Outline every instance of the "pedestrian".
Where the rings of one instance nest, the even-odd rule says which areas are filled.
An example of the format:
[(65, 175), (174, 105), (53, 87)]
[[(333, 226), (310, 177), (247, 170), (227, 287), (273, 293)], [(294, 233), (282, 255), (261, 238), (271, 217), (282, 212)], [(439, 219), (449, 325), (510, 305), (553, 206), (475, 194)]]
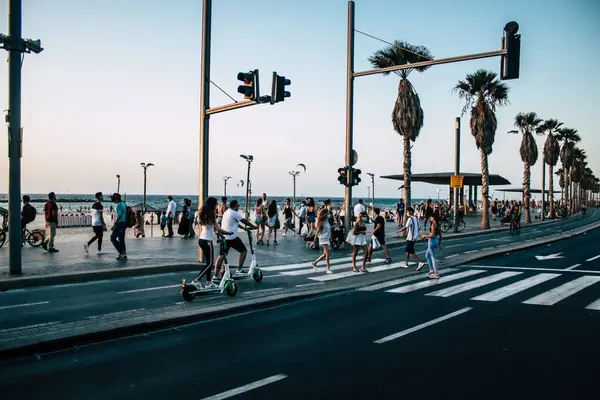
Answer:
[(277, 239), (277, 228), (278, 230), (280, 225), (278, 217), (278, 212), (276, 200), (271, 200), (267, 212), (268, 221), (267, 222), (268, 231), (266, 244), (268, 247), (272, 232), (273, 233), (274, 239), (273, 244), (276, 245), (278, 244)]
[(406, 225), (402, 228), (396, 231), (398, 233), (405, 231), (407, 231), (406, 244), (406, 262), (404, 268), (409, 268), (409, 257), (411, 256), (418, 261), (417, 271), (421, 269), (425, 265), (418, 257), (415, 252), (415, 242), (419, 237), (419, 224), (418, 220), (414, 215), (414, 208), (410, 207), (406, 209), (408, 216), (406, 223)]
[(362, 212), (366, 212), (366, 209), (363, 203), (363, 199), (359, 199), (357, 204), (355, 205), (353, 210), (354, 212), (354, 216), (355, 220), (358, 220), (359, 219)]
[(216, 213), (217, 199), (213, 197), (208, 197), (201, 208), (199, 215), (200, 232), (198, 242), (199, 247), (202, 249), (202, 253), (205, 261), (205, 266), (198, 275), (191, 283), (199, 289), (204, 289), (204, 285), (201, 281), (202, 277), (206, 275), (206, 282), (208, 290), (218, 287), (211, 278), (211, 272), (214, 267), (214, 249), (213, 242), (215, 239), (215, 230), (224, 235), (231, 235), (232, 232), (224, 230), (216, 223)]
[(432, 205), (432, 200), (430, 199), (428, 199), (425, 206), (425, 212), (424, 229), (426, 229), (428, 220), (429, 220), (434, 211)]
[(169, 195), (167, 198), (169, 202), (167, 208), (166, 213), (168, 220), (167, 222), (168, 234), (166, 237), (170, 237), (170, 238), (174, 236), (173, 227), (173, 222), (176, 216), (177, 203), (173, 200), (173, 197)]
[(160, 226), (162, 233), (162, 237), (165, 237), (165, 229), (168, 222), (168, 218), (165, 211), (162, 211), (162, 214), (160, 222)]
[(188, 199), (187, 198), (189, 227), (188, 236), (189, 239), (193, 238), (197, 235), (195, 235), (194, 222), (196, 213), (192, 204), (192, 203), (191, 199)]
[(30, 196), (26, 195), (22, 196), (23, 203), (23, 207), (21, 213), (21, 226), (22, 236), (24, 236), (24, 232), (27, 225), (35, 220), (37, 213), (36, 209), (30, 204)]
[(189, 236), (189, 230), (188, 209), (187, 198), (184, 198), (183, 203), (183, 209), (180, 218), (178, 230), (178, 235), (182, 235), (181, 239), (187, 239)]
[(56, 201), (56, 196), (54, 192), (50, 192), (48, 195), (48, 200), (45, 205), (44, 208), (46, 227), (49, 231), (49, 235), (47, 240), (42, 243), (42, 247), (50, 253), (54, 253), (59, 251), (54, 247), (54, 242), (56, 234), (56, 230), (58, 221), (58, 207)]
[(402, 226), (404, 222), (405, 206), (403, 199), (400, 199), (399, 203), (397, 203), (397, 224), (398, 226)]
[(323, 249), (323, 254), (318, 257), (312, 264), (315, 271), (317, 270), (317, 265), (321, 260), (325, 259), (326, 263), (326, 274), (332, 274), (330, 267), (330, 248), (331, 230), (331, 226), (328, 219), (328, 209), (322, 209), (319, 213), (316, 225), (317, 227), (316, 235), (319, 239), (319, 243)]
[(102, 203), (103, 199), (103, 195), (102, 192), (97, 192), (95, 195), (96, 200), (92, 207), (92, 227), (94, 235), (88, 242), (84, 243), (84, 249), (86, 253), (89, 253), (89, 247), (93, 242), (97, 240), (97, 255), (101, 255), (106, 254), (102, 250), (103, 233), (107, 230), (105, 222), (103, 216), (103, 207)]
[(263, 199), (259, 198), (256, 202), (255, 211), (255, 222), (258, 227), (256, 242), (257, 245), (261, 245), (265, 243), (263, 241), (265, 230), (265, 225), (267, 221), (267, 217), (265, 207), (263, 203)]
[(286, 238), (288, 230), (290, 230), (294, 236), (295, 234), (293, 220), (293, 215), (294, 217), (295, 213), (291, 206), (291, 199), (287, 198), (284, 206), (283, 209), (284, 219), (285, 219), (283, 231), (284, 230), (282, 236)]
[(428, 262), (429, 268), (429, 272), (428, 277), (431, 279), (438, 279), (439, 277), (436, 262), (437, 264), (436, 257), (437, 248), (441, 246), (441, 242), (442, 238), (441, 231), (439, 228), (439, 219), (434, 215), (430, 215), (430, 233), (427, 235), (422, 235), (421, 238), (423, 240), (428, 239), (428, 247), (426, 253), (426, 258)]
[(356, 265), (356, 257), (359, 250), (363, 249), (363, 255), (362, 266), (360, 272), (368, 273), (369, 272), (366, 268), (366, 263), (368, 254), (368, 250), (366, 238), (366, 224), (368, 221), (368, 217), (366, 211), (364, 211), (359, 214), (357, 219), (355, 222), (353, 230), (354, 236), (355, 236), (352, 256), (352, 260), (353, 272), (358, 272)]
[(237, 200), (232, 200), (229, 205), (229, 209), (224, 213), (222, 225), (222, 229), (232, 233), (224, 236), (226, 243), (224, 254), (221, 253), (215, 264), (215, 268), (214, 272), (213, 281), (218, 280), (220, 277), (217, 272), (220, 268), (223, 261), (224, 256), (226, 256), (231, 248), (234, 249), (240, 253), (239, 258), (238, 265), (236, 273), (243, 273), (243, 267), (247, 254), (247, 248), (239, 237), (238, 234), (238, 225), (240, 222), (256, 230), (258, 227), (249, 222), (242, 214), (238, 212), (239, 204)]
[(298, 213), (299, 221), (299, 228), (298, 233), (300, 236), (303, 227), (306, 221), (306, 212), (307, 210), (306, 201), (302, 199), (300, 209)]
[(112, 227), (112, 232), (110, 236), (111, 242), (119, 254), (116, 260), (127, 260), (125, 237), (127, 217), (127, 208), (125, 203), (121, 200), (121, 196), (119, 193), (115, 193), (111, 196), (111, 200), (115, 205), (115, 222)]
[[(391, 264), (392, 261), (387, 247), (385, 241), (385, 220), (380, 214), (380, 208), (374, 208), (375, 219), (374, 220), (374, 229), (372, 233), (372, 237), (376, 238), (380, 245), (383, 249), (386, 257), (385, 264)], [(368, 261), (371, 261), (371, 258), (373, 250), (373, 242), (369, 243)]]
[(306, 205), (307, 203), (306, 212), (306, 223), (308, 230), (308, 237), (312, 236), (313, 232), (313, 229), (315, 229), (316, 215), (316, 208), (315, 203), (313, 198), (307, 198), (307, 200)]
[(216, 216), (217, 217), (216, 221), (219, 226), (221, 225), (223, 216), (225, 212), (227, 209), (227, 197), (222, 197), (221, 199), (221, 203), (217, 205)]

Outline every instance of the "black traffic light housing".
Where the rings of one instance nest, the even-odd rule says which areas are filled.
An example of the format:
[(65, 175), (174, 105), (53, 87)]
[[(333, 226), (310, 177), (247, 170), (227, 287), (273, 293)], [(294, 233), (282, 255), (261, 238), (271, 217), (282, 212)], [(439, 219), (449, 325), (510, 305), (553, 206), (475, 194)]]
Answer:
[(286, 78), (284, 76), (280, 76), (275, 72), (273, 72), (272, 88), (271, 95), (271, 104), (278, 103), (276, 102), (284, 101), (286, 97), (291, 97), (291, 93), (288, 91), (286, 91), (286, 86), (291, 85), (291, 80)]
[(338, 179), (339, 183), (345, 186), (347, 186), (347, 167), (343, 167), (338, 169), (338, 173), (339, 173)]
[(521, 35), (517, 34), (519, 27), (518, 22), (511, 21), (505, 25), (503, 39), (503, 49), (507, 49), (507, 54), (501, 57), (501, 63), (500, 74), (501, 80), (519, 79), (520, 57), (520, 51)]
[(255, 100), (260, 97), (259, 88), (259, 73), (258, 69), (247, 73), (239, 72), (236, 78), (244, 83), (238, 87), (238, 93), (243, 94), (245, 99)]
[(361, 170), (352, 168), (352, 186), (357, 186), (361, 182), (360, 173), (361, 175)]

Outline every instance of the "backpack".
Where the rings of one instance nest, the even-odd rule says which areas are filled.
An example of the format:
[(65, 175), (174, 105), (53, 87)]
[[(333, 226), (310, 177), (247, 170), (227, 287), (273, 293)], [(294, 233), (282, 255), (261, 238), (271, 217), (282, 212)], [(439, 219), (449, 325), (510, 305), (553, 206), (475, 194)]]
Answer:
[(126, 206), (126, 226), (127, 228), (131, 228), (135, 226), (136, 224), (136, 218), (135, 214), (130, 206)]
[(35, 220), (37, 213), (36, 209), (28, 203), (23, 209), (23, 218), (26, 223), (29, 223)]

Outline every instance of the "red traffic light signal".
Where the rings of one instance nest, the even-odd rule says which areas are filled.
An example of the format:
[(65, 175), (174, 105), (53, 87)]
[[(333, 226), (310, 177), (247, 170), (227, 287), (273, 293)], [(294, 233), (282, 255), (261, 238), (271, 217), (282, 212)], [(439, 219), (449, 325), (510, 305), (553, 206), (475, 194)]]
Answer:
[(245, 99), (255, 100), (255, 99), (259, 98), (259, 75), (258, 70), (254, 70), (247, 73), (239, 72), (236, 78), (244, 83), (238, 87), (238, 93), (243, 94)]
[(339, 173), (338, 179), (339, 183), (345, 186), (347, 186), (347, 168), (345, 167), (343, 167), (338, 169), (338, 173)]

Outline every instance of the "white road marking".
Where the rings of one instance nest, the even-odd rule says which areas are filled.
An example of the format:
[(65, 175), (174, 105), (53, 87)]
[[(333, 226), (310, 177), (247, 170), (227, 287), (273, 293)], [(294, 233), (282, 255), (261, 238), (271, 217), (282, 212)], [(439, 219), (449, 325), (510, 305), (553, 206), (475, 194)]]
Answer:
[(299, 288), (302, 287), (308, 287), (313, 286), (326, 284), (323, 282), (314, 282), (316, 283), (302, 284), (296, 285), (294, 286)]
[(438, 279), (429, 279), (415, 284), (404, 286), (389, 290), (386, 292), (393, 293), (407, 293), (421, 289), (433, 286), (455, 280), (475, 275), (486, 272), (488, 272), (483, 270), (470, 270), (462, 272), (448, 276), (443, 276)]
[(565, 270), (572, 270), (582, 265), (580, 264), (576, 264), (574, 265), (573, 265), (569, 267), (565, 268)]
[[(349, 272), (336, 273), (328, 275), (325, 275), (317, 277), (311, 277), (307, 279), (323, 282), (324, 281), (328, 281), (341, 279), (349, 277), (361, 275), (366, 274), (363, 272), (357, 272), (347, 271)], [(382, 271), (394, 269), (399, 268), (405, 264), (405, 262), (400, 262), (376, 267), (366, 268), (370, 273), (374, 273)]]
[(96, 319), (110, 317), (125, 316), (128, 314), (136, 312), (145, 311), (145, 308), (142, 308), (138, 309), (134, 309), (128, 310), (109, 313), (97, 315), (86, 317), (86, 319)]
[(545, 305), (551, 306), (568, 297), (600, 281), (600, 277), (587, 275), (581, 277), (534, 297), (523, 302), (524, 304)]
[(456, 257), (460, 254), (452, 254), (454, 255), (446, 256), (445, 259), (454, 258), (452, 257)]
[(7, 306), (1, 306), (0, 309), (1, 310), (14, 308), (25, 307), (40, 305), (45, 304), (51, 303), (48, 301), (44, 301), (42, 302), (28, 303), (15, 305)]
[(144, 279), (156, 278), (161, 277), (175, 275), (176, 273), (174, 272), (172, 273), (168, 273), (153, 275), (147, 275), (129, 278), (133, 280)]
[(471, 306), (462, 309), (446, 315), (424, 323), (416, 326), (394, 334), (385, 337), (375, 341), (373, 342), (377, 344), (382, 344), (399, 338), (422, 329), (457, 316), (465, 313), (472, 310)]
[(596, 255), (598, 256), (595, 256), (586, 260), (588, 262), (593, 261), (599, 258), (600, 258), (600, 255)]
[(546, 273), (543, 273), (524, 279), (509, 285), (472, 298), (472, 300), (487, 301), (493, 302), (501, 300), (505, 298), (521, 292), (534, 286), (560, 276), (560, 274)]
[(124, 294), (140, 292), (157, 290), (166, 289), (170, 288), (181, 287), (181, 284), (174, 284), (176, 285), (172, 285), (157, 287), (146, 288), (117, 292), (117, 294)]
[(462, 254), (468, 254), (476, 252), (481, 250), (469, 250), (471, 251), (467, 251)]
[(42, 327), (56, 324), (60, 323), (57, 321), (52, 321), (54, 322), (43, 323), (32, 325), (6, 329), (0, 330), (0, 333), (5, 333), (28, 329)]
[(277, 288), (263, 289), (259, 290), (255, 290), (247, 292), (242, 293), (242, 295), (247, 295), (259, 293), (263, 293), (267, 292), (276, 291), (284, 289), (283, 287), (279, 287)]
[(580, 270), (572, 269), (574, 270), (561, 269), (545, 268), (537, 267), (533, 268), (525, 267), (519, 267), (497, 266), (470, 265), (463, 265), (462, 267), (477, 268), (496, 269), (513, 270), (534, 271), (557, 272), (555, 271), (568, 272), (583, 273), (600, 274), (600, 271), (588, 270)]
[[(293, 271), (286, 271), (280, 272), (281, 275), (294, 276), (308, 275), (316, 273), (322, 273), (326, 269), (324, 261), (317, 265), (318, 269), (316, 272), (314, 268), (305, 269)], [(346, 264), (332, 265), (331, 264), (330, 269), (334, 271), (353, 267), (351, 263), (344, 263)], [(371, 263), (377, 263), (385, 261), (385, 259), (372, 259)]]
[(452, 245), (445, 245), (442, 247), (446, 248), (450, 248), (454, 247), (463, 246), (463, 244), (456, 244)]
[(467, 291), (477, 288), (505, 279), (518, 275), (522, 274), (522, 272), (506, 271), (500, 273), (475, 280), (456, 285), (440, 290), (427, 294), (427, 296), (447, 297)]
[(493, 247), (489, 247), (481, 249), (481, 251), (484, 251), (489, 250), (495, 248)]
[(587, 306), (586, 309), (595, 310), (600, 310), (600, 299), (597, 300)]
[(204, 398), (203, 400), (221, 400), (229, 398), (258, 388), (281, 380), (287, 378), (287, 375), (282, 374), (278, 374), (273, 376), (248, 384), (223, 392), (219, 394)]
[[(397, 279), (377, 284), (367, 286), (356, 289), (359, 291), (374, 291), (401, 284), (423, 279), (423, 275), (415, 275)], [(453, 268), (444, 269), (445, 272), (452, 272), (457, 270)]]
[[(281, 271), (293, 269), (298, 269), (303, 268), (312, 267), (311, 262), (303, 262), (303, 263), (283, 265), (263, 267), (261, 267), (261, 271)], [(330, 264), (334, 264), (351, 261), (353, 257), (343, 257), (345, 258), (331, 259)]]

